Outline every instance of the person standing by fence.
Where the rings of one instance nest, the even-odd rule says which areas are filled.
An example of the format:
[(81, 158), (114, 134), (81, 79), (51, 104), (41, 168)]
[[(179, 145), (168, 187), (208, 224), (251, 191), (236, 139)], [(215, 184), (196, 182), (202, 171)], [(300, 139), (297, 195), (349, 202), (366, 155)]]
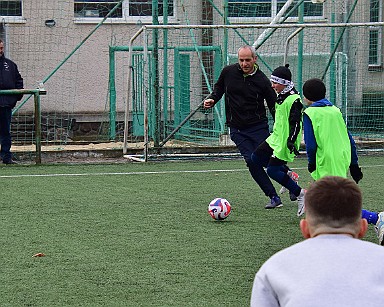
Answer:
[[(12, 139), (11, 141), (11, 128), (12, 110), (18, 101), (22, 99), (23, 95), (22, 94), (18, 95), (12, 94), (14, 95), (0, 95), (0, 139), (1, 147), (0, 156), (4, 164), (16, 164), (12, 157), (11, 150)], [(23, 89), (23, 80), (16, 64), (4, 56), (4, 42), (0, 39), (0, 90), (19, 89)]]

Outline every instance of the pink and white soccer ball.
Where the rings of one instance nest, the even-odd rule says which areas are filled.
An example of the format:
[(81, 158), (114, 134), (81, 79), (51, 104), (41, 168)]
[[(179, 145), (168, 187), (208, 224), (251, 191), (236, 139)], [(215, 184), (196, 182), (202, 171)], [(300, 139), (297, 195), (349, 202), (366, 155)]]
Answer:
[(222, 220), (226, 219), (229, 215), (231, 211), (231, 206), (227, 199), (221, 198), (214, 198), (216, 199), (212, 200), (208, 206), (208, 212), (213, 219), (218, 220)]

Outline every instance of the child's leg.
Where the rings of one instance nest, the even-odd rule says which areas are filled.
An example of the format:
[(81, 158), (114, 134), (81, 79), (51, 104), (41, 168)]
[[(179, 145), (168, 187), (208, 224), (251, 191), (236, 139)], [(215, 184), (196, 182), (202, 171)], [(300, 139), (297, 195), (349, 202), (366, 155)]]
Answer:
[(378, 215), (377, 221), (374, 227), (379, 240), (379, 244), (383, 246), (384, 246), (384, 212), (380, 212), (376, 214)]
[(292, 193), (296, 196), (299, 196), (301, 191), (301, 187), (293, 180), (289, 177), (285, 171), (284, 166), (285, 165), (273, 165), (270, 163), (267, 168), (267, 174), (274, 180), (280, 184), (285, 187)]
[[(287, 173), (288, 176), (298, 184), (299, 176), (297, 173), (292, 170), (286, 165), (285, 165), (283, 166), (282, 167), (282, 171), (286, 173)], [(282, 185), (279, 191), (280, 194), (283, 194), (288, 191), (288, 189)], [(297, 198), (298, 197), (291, 192), (289, 192), (291, 201), (295, 201)]]
[(375, 212), (368, 211), (364, 209), (362, 211), (362, 218), (366, 219), (368, 222), (368, 224), (371, 224), (376, 225), (376, 224), (378, 220), (378, 214), (379, 213)]
[(384, 212), (373, 212), (363, 209), (362, 212), (362, 218), (366, 219), (367, 220), (369, 224), (373, 224), (377, 235), (379, 240), (379, 244), (383, 246), (384, 246)]

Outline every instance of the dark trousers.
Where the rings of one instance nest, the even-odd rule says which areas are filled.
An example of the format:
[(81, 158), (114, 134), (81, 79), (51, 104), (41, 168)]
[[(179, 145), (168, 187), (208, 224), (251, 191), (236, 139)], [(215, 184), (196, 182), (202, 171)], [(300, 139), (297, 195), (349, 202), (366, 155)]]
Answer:
[(0, 140), (1, 148), (0, 155), (3, 160), (4, 161), (8, 161), (12, 159), (12, 156), (10, 151), (11, 147), (11, 135), (10, 131), (11, 125), (12, 112), (12, 108), (8, 107), (0, 107)]
[(244, 159), (252, 177), (256, 182), (262, 190), (266, 196), (271, 197), (277, 195), (276, 191), (269, 177), (266, 173), (264, 169), (260, 164), (252, 162), (251, 157), (252, 154), (261, 143), (270, 135), (269, 130), (268, 124), (264, 122), (257, 125), (249, 128), (243, 129), (238, 129), (230, 127), (230, 135), (231, 139), (236, 145)]
[(265, 140), (256, 150), (252, 155), (251, 159), (253, 163), (262, 165), (267, 168), (267, 173), (269, 177), (288, 189), (292, 193), (298, 197), (301, 191), (301, 187), (289, 177), (287, 173), (289, 168), (286, 164), (287, 162), (279, 159), (273, 156), (273, 150)]

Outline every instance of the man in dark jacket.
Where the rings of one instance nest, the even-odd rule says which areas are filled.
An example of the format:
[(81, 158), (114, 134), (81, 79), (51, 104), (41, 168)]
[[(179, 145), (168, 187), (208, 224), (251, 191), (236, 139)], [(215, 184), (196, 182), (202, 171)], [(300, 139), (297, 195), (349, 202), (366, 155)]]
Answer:
[[(12, 114), (12, 110), (15, 106), (17, 101), (22, 100), (23, 95), (0, 95), (0, 136), (1, 148), (0, 155), (4, 164), (16, 164), (12, 159), (11, 148), (11, 135), (10, 131)], [(4, 56), (4, 42), (0, 39), (0, 90), (19, 89), (23, 89), (23, 79), (19, 72), (16, 64), (12, 61)]]
[(271, 114), (274, 118), (275, 108), (276, 94), (271, 85), (270, 81), (260, 69), (256, 63), (257, 59), (256, 53), (253, 47), (245, 45), (238, 49), (238, 63), (224, 67), (217, 81), (211, 94), (204, 102), (204, 108), (211, 108), (225, 95), (226, 122), (229, 128), (231, 140), (235, 143), (246, 163), (252, 177), (260, 187), (266, 196), (270, 198), (270, 205), (274, 207), (280, 207), (282, 203), (270, 179), (261, 165), (252, 162), (251, 155), (260, 144), (270, 135), (267, 117), (264, 103), (265, 101)]

